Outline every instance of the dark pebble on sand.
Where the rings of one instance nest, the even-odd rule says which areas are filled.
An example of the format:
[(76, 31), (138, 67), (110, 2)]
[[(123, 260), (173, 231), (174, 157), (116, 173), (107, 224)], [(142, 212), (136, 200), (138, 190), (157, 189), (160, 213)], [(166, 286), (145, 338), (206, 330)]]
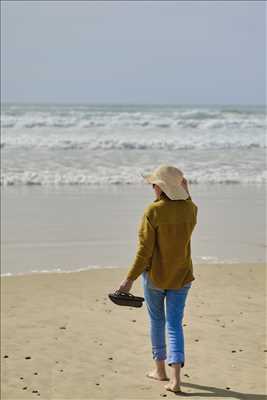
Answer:
[(236, 350), (232, 350), (232, 353), (236, 353)]
[(25, 357), (25, 359), (32, 359), (30, 358), (32, 357), (29, 356)]
[(221, 325), (222, 328), (225, 328), (225, 325)]
[(34, 375), (38, 375), (37, 371), (36, 373), (35, 371)]
[(63, 372), (63, 369), (61, 369), (60, 372)]
[(33, 390), (32, 393), (38, 393), (38, 390)]
[(27, 389), (26, 385), (24, 388), (23, 386), (23, 390), (27, 390)]
[(136, 322), (136, 320), (132, 320), (132, 322)]
[(96, 383), (97, 386), (101, 385), (99, 384), (101, 383)]
[(165, 394), (160, 394), (161, 397), (167, 397), (167, 395)]
[(25, 378), (21, 377), (19, 378), (22, 380)]
[(8, 355), (6, 355), (2, 358), (8, 358)]
[(183, 324), (184, 327), (188, 325), (187, 324)]
[(184, 374), (184, 376), (189, 378), (190, 376), (188, 374)]
[(226, 387), (227, 390), (230, 390), (230, 387)]
[(111, 357), (107, 358), (110, 360), (113, 360), (113, 358)]
[(239, 348), (239, 352), (242, 352), (244, 350), (240, 349)]
[(266, 348), (264, 351), (265, 352), (267, 352)]
[(199, 342), (199, 339), (195, 339), (195, 342)]
[(62, 326), (58, 329), (66, 329), (66, 327), (64, 326)]

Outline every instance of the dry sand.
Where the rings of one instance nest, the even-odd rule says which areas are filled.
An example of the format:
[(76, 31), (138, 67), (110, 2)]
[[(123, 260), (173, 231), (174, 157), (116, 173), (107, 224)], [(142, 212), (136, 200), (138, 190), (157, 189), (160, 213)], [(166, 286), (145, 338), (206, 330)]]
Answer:
[[(117, 289), (121, 281), (125, 278), (127, 270), (120, 268), (56, 274), (49, 273), (2, 278), (1, 291), (2, 298), (1, 349), (2, 376), (1, 399), (94, 399), (148, 399), (175, 398), (176, 395), (163, 389), (166, 383), (145, 378), (145, 373), (154, 367), (151, 350), (148, 316), (145, 303), (141, 309), (116, 306), (108, 300), (107, 294)], [(195, 280), (189, 293), (185, 310), (184, 325), (186, 360), (181, 373), (182, 389), (189, 394), (181, 397), (192, 397), (196, 399), (235, 399), (258, 400), (266, 398), (265, 377), (266, 373), (265, 310), (265, 264), (203, 265), (194, 265)], [(132, 290), (132, 294), (143, 295), (141, 279), (137, 279)]]

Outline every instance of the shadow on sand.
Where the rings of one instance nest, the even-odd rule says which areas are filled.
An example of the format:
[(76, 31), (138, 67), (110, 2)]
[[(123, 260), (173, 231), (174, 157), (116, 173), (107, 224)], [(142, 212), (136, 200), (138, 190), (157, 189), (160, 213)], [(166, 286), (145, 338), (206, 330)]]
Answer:
[(182, 397), (182, 396), (191, 397), (202, 397), (206, 399), (206, 398), (219, 397), (232, 398), (240, 400), (266, 400), (267, 396), (263, 394), (248, 394), (234, 391), (230, 389), (229, 390), (225, 389), (218, 388), (210, 386), (198, 385), (199, 384), (186, 383), (182, 382), (184, 383), (181, 383), (181, 389), (185, 391), (185, 388), (199, 389), (200, 390), (206, 391), (205, 393), (201, 392), (189, 393), (182, 394), (184, 395), (178, 393), (177, 396)]

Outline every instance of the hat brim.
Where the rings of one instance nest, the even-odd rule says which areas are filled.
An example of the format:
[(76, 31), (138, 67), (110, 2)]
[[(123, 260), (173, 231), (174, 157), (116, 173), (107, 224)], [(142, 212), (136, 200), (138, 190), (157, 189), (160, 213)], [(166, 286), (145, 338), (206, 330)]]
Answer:
[(170, 186), (170, 185), (167, 186), (164, 181), (160, 180), (157, 178), (152, 175), (154, 174), (147, 175), (143, 175), (142, 173), (142, 176), (145, 180), (148, 183), (153, 184), (153, 183), (158, 185), (165, 194), (172, 200), (186, 200), (189, 196), (189, 195), (185, 189), (180, 185), (179, 184)]

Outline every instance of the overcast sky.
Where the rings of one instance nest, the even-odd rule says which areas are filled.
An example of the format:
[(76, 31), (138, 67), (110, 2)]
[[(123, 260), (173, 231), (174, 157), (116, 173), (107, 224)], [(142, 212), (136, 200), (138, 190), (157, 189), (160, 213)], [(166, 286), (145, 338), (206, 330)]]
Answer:
[(2, 82), (1, 89), (2, 101), (15, 102), (93, 102), (202, 104), (265, 104), (265, 84), (266, 52), (265, 33), (266, 17), (264, 1), (98, 1), (20, 1), (1, 1), (1, 74)]

